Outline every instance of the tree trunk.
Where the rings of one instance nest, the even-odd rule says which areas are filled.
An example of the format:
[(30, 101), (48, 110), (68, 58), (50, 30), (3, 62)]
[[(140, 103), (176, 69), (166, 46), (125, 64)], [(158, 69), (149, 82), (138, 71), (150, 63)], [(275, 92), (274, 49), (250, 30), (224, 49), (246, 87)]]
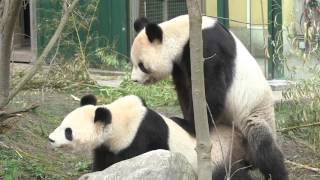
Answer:
[(9, 95), (10, 81), (10, 65), (11, 53), (12, 41), (14, 33), (14, 28), (19, 12), (19, 10), (21, 6), (21, 0), (1, 0), (0, 3), (0, 109), (2, 109), (7, 103)]
[(197, 144), (196, 151), (197, 149), (198, 165), (198, 180), (208, 180), (212, 178), (211, 150), (211, 142), (210, 138), (208, 121), (205, 95), (204, 76), (204, 70), (203, 49), (202, 30), (201, 26), (202, 22), (201, 8), (201, 4), (200, 0), (187, 0), (188, 12), (189, 12), (190, 40), (191, 71), (192, 88), (192, 92), (194, 112), (195, 128), (196, 132)]

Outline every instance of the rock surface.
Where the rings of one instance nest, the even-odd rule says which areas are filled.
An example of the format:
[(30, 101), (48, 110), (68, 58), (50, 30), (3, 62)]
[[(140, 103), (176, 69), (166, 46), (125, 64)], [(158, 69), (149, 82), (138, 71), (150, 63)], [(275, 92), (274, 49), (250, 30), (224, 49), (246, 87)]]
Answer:
[(81, 176), (79, 180), (196, 180), (196, 176), (191, 166), (188, 162), (184, 156), (178, 153), (174, 153), (164, 150), (154, 150), (156, 151), (151, 151), (136, 157), (117, 163), (102, 171), (86, 174)]

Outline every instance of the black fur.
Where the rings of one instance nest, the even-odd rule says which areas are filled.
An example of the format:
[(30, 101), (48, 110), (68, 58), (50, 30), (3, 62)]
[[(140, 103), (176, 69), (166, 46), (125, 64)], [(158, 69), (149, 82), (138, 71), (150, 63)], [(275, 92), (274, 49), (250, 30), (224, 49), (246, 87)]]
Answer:
[(170, 119), (174, 121), (176, 123), (186, 131), (192, 136), (195, 137), (196, 133), (195, 135), (195, 129), (191, 127), (188, 120), (177, 117), (170, 117)]
[(108, 147), (101, 145), (103, 146), (101, 146), (97, 148), (93, 151), (93, 157), (92, 172), (104, 170), (106, 168), (116, 163), (121, 161), (121, 159), (114, 153), (110, 151)]
[(190, 60), (190, 54), (189, 41), (185, 46), (183, 50), (182, 59), (180, 63), (176, 63), (174, 64), (172, 74), (173, 80), (177, 94), (181, 110), (183, 114), (184, 119), (189, 120), (183, 124), (186, 126), (190, 126), (190, 129), (195, 132), (194, 122), (193, 117), (193, 110), (191, 85), (191, 81)]
[[(206, 93), (206, 98), (214, 119), (218, 119), (224, 109), (226, 94), (232, 82), (234, 74), (236, 50), (235, 42), (231, 34), (221, 25), (218, 22), (214, 27), (202, 30), (204, 42), (203, 43), (204, 53), (203, 55), (205, 59), (204, 65), (205, 87), (205, 91), (211, 93)], [(190, 52), (189, 41), (184, 47), (181, 61), (176, 61), (173, 68), (172, 75), (182, 112), (185, 119), (189, 120), (190, 126), (194, 129), (193, 109), (191, 80), (190, 61)], [(209, 114), (208, 113), (208, 120), (211, 128), (213, 124)]]
[(167, 124), (165, 122), (159, 114), (149, 109), (141, 123), (139, 128), (134, 139), (130, 145), (126, 148), (117, 153), (111, 152), (107, 146), (100, 146), (94, 150), (94, 160), (92, 170), (95, 171), (103, 170), (113, 164), (123, 160), (128, 159), (152, 150), (160, 149), (169, 150), (168, 141), (168, 135), (169, 133)]
[(149, 24), (149, 22), (147, 18), (143, 17), (139, 18), (134, 22), (134, 28), (137, 33), (139, 32)]
[(161, 29), (157, 24), (151, 23), (146, 26), (146, 34), (148, 38), (148, 39), (151, 43), (155, 41), (156, 40), (157, 40), (161, 43), (163, 39), (163, 33)]
[(91, 105), (95, 105), (97, 104), (97, 100), (95, 96), (90, 94), (88, 95), (86, 95), (81, 98), (80, 102), (80, 106), (89, 105), (89, 104)]
[(67, 140), (72, 141), (73, 140), (72, 129), (70, 128), (66, 128), (65, 131), (65, 136)]
[[(250, 175), (249, 172), (249, 167), (244, 163), (238, 162), (240, 163), (235, 164), (231, 167), (230, 178), (230, 180), (253, 180)], [(221, 164), (213, 171), (212, 176), (212, 180), (226, 180), (226, 175), (227, 175), (225, 170), (225, 166), (222, 164)], [(228, 165), (227, 168), (229, 168)]]
[(145, 68), (144, 64), (141, 62), (140, 63), (139, 61), (138, 66), (142, 72), (147, 73), (145, 74), (150, 74), (150, 71), (149, 70)]
[[(236, 48), (235, 41), (230, 32), (219, 23), (214, 26), (203, 30), (203, 55), (205, 60), (204, 65), (206, 100), (209, 108), (215, 121), (225, 118), (221, 116), (225, 108), (225, 103), (226, 95), (233, 81), (234, 77), (235, 66)], [(273, 180), (285, 180), (288, 178), (286, 169), (284, 164), (283, 155), (271, 137), (271, 132), (258, 130), (256, 131), (252, 131), (252, 137), (247, 137), (249, 148), (254, 165), (267, 177), (271, 174)], [(190, 51), (189, 42), (187, 42), (184, 47), (180, 61), (175, 61), (172, 73), (173, 80), (184, 119), (189, 120), (185, 122), (175, 119), (175, 121), (191, 134), (195, 131), (193, 110), (190, 63)], [(208, 122), (211, 129), (213, 126), (212, 120), (208, 110)], [(267, 139), (255, 139), (255, 137), (259, 137), (259, 135)], [(269, 142), (267, 147), (264, 142)], [(258, 146), (256, 147), (249, 147), (251, 146)]]
[(95, 114), (94, 120), (95, 124), (97, 122), (101, 122), (106, 125), (106, 124), (110, 124), (111, 122), (112, 116), (110, 112), (107, 108), (100, 107), (96, 109)]
[[(266, 127), (256, 128), (251, 130), (248, 139), (248, 148), (251, 155), (252, 164), (260, 170), (264, 175), (266, 180), (270, 179), (275, 180), (288, 180), (288, 174), (284, 162), (284, 158), (282, 153), (277, 146), (269, 131)], [(258, 137), (257, 134), (262, 134)]]

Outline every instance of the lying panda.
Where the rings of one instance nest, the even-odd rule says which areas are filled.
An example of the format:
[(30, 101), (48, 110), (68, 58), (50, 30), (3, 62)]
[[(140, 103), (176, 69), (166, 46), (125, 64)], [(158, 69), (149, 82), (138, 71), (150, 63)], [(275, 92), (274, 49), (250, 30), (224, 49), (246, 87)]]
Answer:
[[(203, 16), (202, 21), (203, 46), (204, 58), (204, 73), (206, 98), (209, 111), (216, 122), (223, 121), (223, 123), (231, 125), (233, 123), (240, 131), (248, 142), (248, 148), (252, 162), (264, 175), (266, 179), (272, 178), (274, 180), (288, 180), (288, 175), (284, 163), (284, 158), (281, 151), (276, 142), (276, 138), (273, 101), (272, 92), (259, 66), (255, 60), (245, 47), (235, 35), (220, 24), (216, 19)], [(149, 23), (146, 18), (142, 18), (135, 21), (134, 28), (138, 33), (131, 47), (131, 60), (133, 67), (131, 77), (132, 80), (140, 83), (146, 84), (155, 82), (165, 78), (170, 75), (172, 76), (183, 115), (186, 120), (175, 121), (185, 128), (194, 130), (193, 109), (190, 64), (189, 29), (189, 19), (188, 15), (183, 15), (157, 25), (158, 24)], [(212, 118), (209, 118), (209, 124), (211, 128), (213, 127)], [(210, 113), (207, 117), (211, 117)]]
[[(192, 165), (195, 171), (197, 168), (197, 155), (195, 149), (196, 143), (195, 138), (173, 121), (154, 111), (146, 107), (142, 99), (136, 96), (131, 95), (120, 98), (108, 105), (96, 106), (96, 98), (90, 94), (81, 99), (81, 106), (70, 113), (65, 117), (60, 126), (55, 129), (49, 136), (49, 140), (52, 146), (57, 147), (69, 147), (73, 149), (88, 150), (93, 150), (93, 171), (99, 171), (104, 169), (115, 163), (144, 153), (152, 150), (161, 149), (182, 153)], [(245, 142), (240, 133), (227, 126), (219, 125), (212, 135), (213, 180), (223, 180), (226, 174), (225, 167), (225, 162), (229, 162), (231, 156), (232, 167), (231, 172), (233, 180), (250, 180), (251, 178), (248, 172), (248, 168), (245, 160), (247, 151), (245, 147)], [(231, 147), (232, 139), (233, 137), (233, 143)]]

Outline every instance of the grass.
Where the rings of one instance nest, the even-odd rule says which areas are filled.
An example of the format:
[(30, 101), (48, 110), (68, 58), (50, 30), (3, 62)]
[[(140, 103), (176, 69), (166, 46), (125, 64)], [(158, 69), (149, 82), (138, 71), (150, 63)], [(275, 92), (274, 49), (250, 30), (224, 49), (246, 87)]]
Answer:
[(146, 104), (152, 107), (166, 106), (170, 106), (177, 105), (178, 103), (176, 93), (172, 84), (171, 80), (167, 80), (161, 81), (155, 84), (147, 85), (143, 85), (136, 83), (135, 83), (130, 80), (128, 75), (127, 75), (123, 77), (124, 79), (120, 86), (121, 87), (116, 88), (108, 87), (101, 88), (96, 90), (95, 93), (102, 99), (103, 103), (109, 103), (115, 100), (120, 97), (133, 94), (141, 97), (146, 100)]
[[(5, 180), (18, 179), (71, 179), (76, 177), (83, 173), (88, 172), (88, 163), (83, 161), (79, 161), (78, 163), (70, 161), (70, 159), (65, 157), (62, 155), (58, 156), (60, 160), (57, 159), (53, 160), (45, 155), (38, 152), (34, 154), (31, 154), (27, 152), (10, 149), (1, 149), (0, 152), (1, 153), (0, 158), (2, 162), (1, 167), (0, 178)], [(68, 169), (70, 170), (62, 169), (67, 167), (66, 163), (70, 163), (72, 168)]]
[[(313, 77), (306, 80), (301, 80), (294, 86), (289, 89), (283, 93), (284, 97), (289, 101), (276, 106), (276, 117), (279, 128), (298, 127), (304, 125), (319, 123), (320, 121), (320, 71), (316, 71)], [(320, 150), (320, 126), (314, 126), (303, 128), (296, 128), (295, 130), (291, 130), (284, 133), (292, 136), (297, 137), (305, 140), (313, 146), (315, 150)]]
[[(172, 80), (168, 79), (161, 81), (155, 84), (146, 85), (142, 85), (131, 81), (128, 73), (122, 77), (123, 81), (119, 88), (107, 87), (102, 87), (94, 85), (92, 81), (89, 81), (87, 77), (78, 78), (80, 69), (77, 69), (77, 71), (70, 70), (71, 65), (67, 64), (67, 65), (58, 67), (54, 66), (50, 72), (42, 71), (33, 78), (27, 85), (24, 90), (34, 89), (35, 91), (40, 88), (47, 89), (53, 89), (57, 91), (72, 93), (81, 96), (85, 95), (82, 93), (92, 93), (98, 96), (102, 103), (109, 103), (115, 100), (120, 97), (131, 94), (139, 96), (145, 99), (146, 103), (152, 107), (167, 106), (177, 105), (178, 103), (176, 93), (172, 84)], [(14, 74), (13, 79), (14, 79), (13, 84), (15, 84), (17, 79), (20, 79), (24, 72), (19, 72)]]
[[(64, 116), (73, 109), (78, 106), (78, 103), (72, 101), (70, 102), (66, 102), (68, 96), (55, 93), (51, 91), (45, 93), (45, 102), (38, 109), (31, 113), (23, 114), (22, 118), (19, 118), (16, 128), (4, 134), (0, 135), (0, 142), (3, 143), (0, 147), (0, 179), (8, 180), (15, 179), (74, 179), (89, 171), (90, 167), (89, 166), (90, 161), (88, 155), (79, 154), (75, 154), (71, 152), (60, 150), (54, 150), (50, 148), (47, 137), (52, 130), (57, 127), (63, 117)], [(41, 101), (41, 93), (32, 91), (24, 92), (14, 99), (11, 105), (16, 107), (23, 106), (24, 103), (32, 103)]]
[[(137, 95), (145, 99), (147, 104), (153, 107), (177, 105), (177, 100), (176, 95), (172, 85), (171, 80), (165, 80), (153, 85), (146, 86), (131, 82), (127, 74), (119, 88), (88, 86), (83, 86), (82, 88), (68, 89), (66, 92), (59, 89), (42, 92), (41, 90), (29, 90), (21, 92), (11, 103), (9, 107), (23, 107), (35, 103), (40, 103), (41, 105), (38, 109), (31, 113), (26, 114), (19, 121), (16, 128), (4, 135), (0, 135), (0, 142), (5, 144), (5, 146), (0, 145), (0, 179), (8, 180), (15, 179), (74, 179), (90, 170), (89, 165), (92, 159), (87, 155), (83, 155), (75, 154), (61, 150), (54, 151), (49, 148), (47, 137), (49, 133), (53, 131), (61, 121), (64, 116), (78, 106), (78, 102), (71, 99), (70, 94), (74, 94), (80, 97), (83, 95), (90, 93), (97, 95), (100, 103), (109, 103), (120, 97), (131, 94)], [(34, 87), (31, 80), (30, 87)], [(38, 85), (38, 80), (34, 82)]]
[[(0, 179), (10, 180), (13, 179), (74, 179), (89, 171), (90, 157), (60, 150), (54, 151), (48, 148), (47, 136), (52, 130), (58, 126), (64, 116), (80, 104), (70, 98), (70, 93), (80, 97), (89, 93), (93, 94), (97, 96), (100, 104), (104, 104), (109, 103), (120, 97), (131, 94), (137, 95), (145, 99), (146, 104), (160, 112), (164, 110), (167, 115), (177, 115), (181, 113), (179, 109), (177, 98), (171, 78), (148, 86), (132, 82), (128, 74), (123, 77), (123, 81), (119, 88), (105, 87), (100, 87), (86, 83), (82, 84), (77, 82), (72, 82), (75, 88), (70, 88), (60, 89), (66, 86), (63, 84), (57, 88), (49, 91), (42, 94), (41, 90), (23, 91), (15, 98), (11, 104), (12, 107), (23, 106), (40, 101), (41, 106), (34, 112), (22, 117), (16, 129), (5, 135), (0, 135), (0, 141), (10, 147), (6, 148), (0, 144)], [(320, 112), (320, 98), (319, 94), (320, 84), (318, 80), (320, 76), (317, 78), (303, 82), (287, 92), (285, 94), (287, 98), (296, 100), (289, 103), (283, 103), (276, 107), (276, 116), (278, 128), (285, 128), (315, 122), (319, 122)], [(320, 142), (320, 131), (319, 127), (314, 127), (310, 128), (303, 128), (296, 130), (285, 132), (287, 134), (307, 140), (314, 146)], [(31, 88), (42, 87), (44, 82), (35, 81), (33, 86), (33, 80), (29, 84)], [(65, 77), (60, 77), (62, 84), (64, 81)], [(305, 101), (306, 98), (313, 100), (309, 101)], [(61, 81), (53, 81), (55, 83)]]
[[(34, 157), (30, 155), (27, 156), (25, 152), (24, 153), (12, 150), (1, 149), (0, 152), (0, 158), (3, 162), (2, 167), (3, 168), (2, 172), (3, 174), (0, 173), (0, 177), (3, 177), (4, 180), (19, 179), (26, 177), (25, 178), (45, 179), (46, 177), (46, 173), (49, 172), (52, 167), (49, 162), (44, 162), (47, 160), (44, 158)], [(24, 175), (28, 174), (28, 176), (27, 177)]]

